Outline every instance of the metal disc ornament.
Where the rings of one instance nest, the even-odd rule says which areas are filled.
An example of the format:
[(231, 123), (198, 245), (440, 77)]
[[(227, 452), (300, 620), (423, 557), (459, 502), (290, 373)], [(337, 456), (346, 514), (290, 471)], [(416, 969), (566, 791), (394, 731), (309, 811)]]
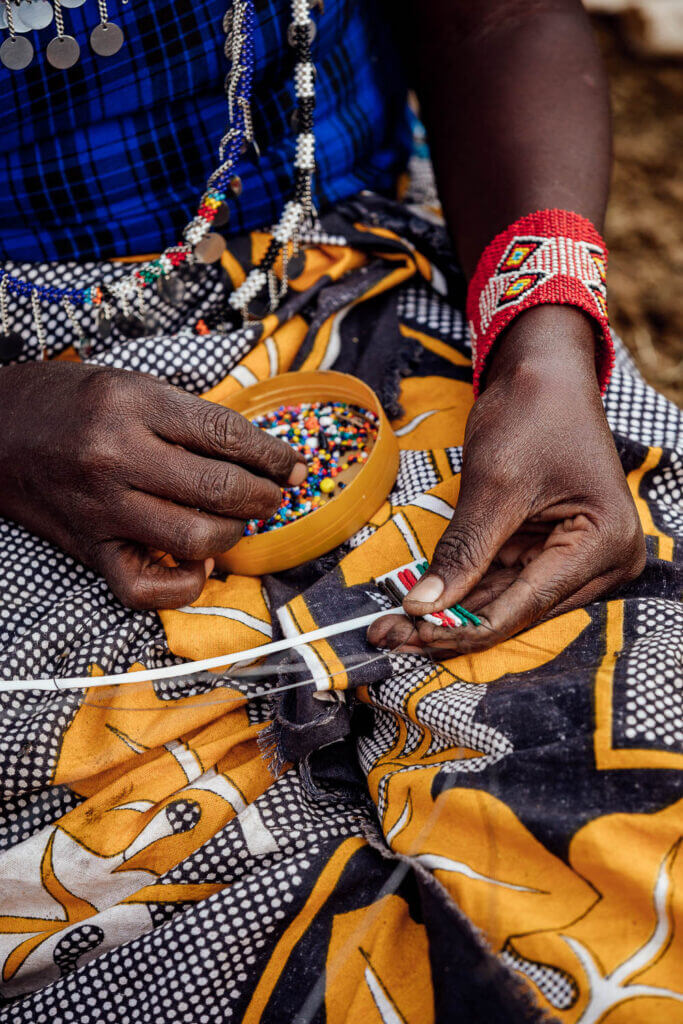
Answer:
[[(19, 14), (17, 8), (13, 7), (12, 11), (13, 19), (13, 28), (16, 33), (27, 33), (31, 31), (30, 26), (25, 23)], [(0, 9), (0, 29), (7, 29), (8, 25), (6, 11), (6, 7), (3, 3), (2, 9)]]
[(17, 9), (21, 20), (33, 30), (41, 30), (49, 26), (53, 20), (54, 14), (51, 3), (45, 0), (22, 0)]
[(261, 153), (258, 144), (255, 139), (248, 140), (243, 138), (240, 149), (240, 154), (256, 163), (260, 162)]
[(0, 363), (8, 363), (13, 361), (20, 356), (24, 348), (24, 343), (22, 337), (18, 334), (12, 331), (5, 333), (0, 330)]
[(158, 323), (155, 317), (148, 310), (142, 313), (118, 314), (115, 318), (115, 325), (118, 331), (126, 337), (134, 339), (152, 335), (158, 332)]
[(61, 6), (65, 8), (72, 9), (77, 8), (81, 6), (85, 3), (85, 0), (61, 0)]
[(306, 260), (304, 254), (301, 252), (289, 258), (287, 262), (287, 275), (290, 280), (294, 280), (300, 276), (304, 272)]
[(214, 232), (209, 232), (194, 248), (195, 257), (202, 263), (209, 264), (217, 262), (221, 257), (226, 248), (226, 242), (222, 235)]
[[(288, 28), (287, 35), (290, 46), (295, 47), (297, 44), (299, 31), (302, 27), (302, 24), (291, 22)], [(315, 39), (317, 31), (316, 25), (312, 20), (308, 20), (303, 26), (305, 30), (308, 44), (310, 45)]]
[(247, 310), (247, 319), (251, 321), (262, 321), (271, 311), (271, 304), (269, 298), (264, 295), (260, 295), (253, 298), (249, 304)]
[(90, 36), (90, 45), (94, 52), (100, 56), (107, 57), (112, 56), (119, 52), (124, 42), (124, 34), (120, 27), (114, 23), (108, 22), (97, 25), (93, 30)]
[(101, 339), (106, 339), (111, 335), (114, 325), (114, 315), (109, 313), (105, 308), (100, 308), (97, 317), (97, 333)]
[(55, 37), (48, 45), (46, 51), (46, 59), (52, 66), (58, 69), (65, 70), (70, 68), (78, 62), (80, 55), (80, 47), (75, 38), (69, 35)]
[(0, 62), (9, 69), (17, 71), (22, 70), (30, 65), (34, 55), (34, 48), (30, 40), (22, 36), (14, 36), (6, 39), (0, 47)]
[(157, 289), (162, 300), (169, 305), (176, 307), (183, 305), (187, 289), (185, 283), (177, 273), (172, 275), (158, 278), (157, 283)]
[(230, 210), (227, 204), (222, 202), (216, 209), (214, 218), (212, 222), (214, 226), (219, 227), (226, 225), (230, 218)]
[(175, 269), (175, 276), (179, 277), (185, 282), (195, 283), (204, 280), (205, 271), (203, 265), (184, 263)]

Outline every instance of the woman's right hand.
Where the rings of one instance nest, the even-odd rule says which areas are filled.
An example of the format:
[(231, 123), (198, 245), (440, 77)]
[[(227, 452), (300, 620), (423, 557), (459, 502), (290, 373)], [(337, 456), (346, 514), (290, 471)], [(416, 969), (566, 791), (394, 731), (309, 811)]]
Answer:
[[(281, 503), (280, 485), (301, 483), (306, 474), (305, 464), (292, 448), (249, 423), (243, 416), (143, 374), (76, 363), (24, 363), (0, 369), (0, 513), (61, 547), (72, 556), (101, 573), (119, 599), (133, 609), (177, 608), (198, 598), (215, 557), (235, 544), (243, 534), (245, 519), (269, 517)], [(159, 563), (149, 549), (167, 552), (179, 563), (175, 568)]]

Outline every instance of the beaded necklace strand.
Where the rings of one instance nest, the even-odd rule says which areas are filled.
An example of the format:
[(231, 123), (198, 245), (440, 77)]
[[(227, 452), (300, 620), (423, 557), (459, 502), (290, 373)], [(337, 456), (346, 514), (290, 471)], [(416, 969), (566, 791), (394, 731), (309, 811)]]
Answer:
[[(0, 267), (0, 337), (4, 336), (4, 349), (22, 348), (22, 341), (11, 333), (8, 314), (8, 299), (23, 296), (31, 302), (35, 332), (40, 344), (40, 359), (47, 357), (47, 338), (41, 315), (41, 304), (61, 303), (75, 333), (74, 348), (87, 355), (90, 339), (76, 316), (76, 309), (97, 310), (97, 330), (106, 337), (117, 317), (134, 318), (143, 326), (148, 289), (156, 284), (163, 298), (173, 305), (173, 289), (167, 286), (181, 268), (218, 262), (227, 246), (224, 237), (213, 229), (226, 224), (229, 218), (228, 199), (241, 195), (242, 183), (234, 168), (241, 157), (250, 153), (258, 160), (259, 153), (253, 134), (251, 102), (254, 61), (255, 14), (253, 0), (236, 0), (224, 16), (225, 52), (232, 64), (225, 80), (229, 124), (219, 144), (220, 163), (209, 178), (194, 218), (184, 228), (181, 240), (153, 260), (140, 265), (116, 282), (94, 282), (79, 288), (42, 285), (13, 275)], [(243, 321), (259, 319), (276, 308), (288, 288), (288, 263), (307, 241), (327, 240), (320, 227), (312, 198), (312, 178), (315, 171), (314, 119), (316, 70), (311, 58), (311, 47), (317, 28), (310, 15), (312, 8), (322, 6), (321, 0), (292, 0), (288, 40), (297, 55), (294, 71), (297, 133), (294, 162), (294, 197), (285, 204), (279, 221), (272, 229), (271, 243), (259, 264), (251, 269), (243, 283), (230, 294), (228, 302), (233, 316)], [(279, 256), (283, 265), (280, 278), (273, 271)]]

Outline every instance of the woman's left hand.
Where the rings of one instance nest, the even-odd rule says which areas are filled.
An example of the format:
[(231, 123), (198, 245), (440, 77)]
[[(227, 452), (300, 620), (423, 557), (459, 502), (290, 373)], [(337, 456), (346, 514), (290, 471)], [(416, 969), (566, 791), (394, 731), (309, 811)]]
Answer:
[(467, 423), (459, 497), (453, 518), (438, 544), (428, 572), (404, 600), (404, 610), (413, 617), (461, 604), (478, 615), (482, 624), (449, 629), (395, 615), (384, 617), (370, 627), (368, 639), (378, 647), (407, 650), (431, 649), (439, 658), (486, 649), (547, 617), (585, 605), (639, 576), (645, 564), (645, 540), (605, 416), (595, 376), (593, 331), (589, 321), (575, 309), (547, 306), (526, 311), (509, 329), (490, 366), (486, 389), (475, 403)]

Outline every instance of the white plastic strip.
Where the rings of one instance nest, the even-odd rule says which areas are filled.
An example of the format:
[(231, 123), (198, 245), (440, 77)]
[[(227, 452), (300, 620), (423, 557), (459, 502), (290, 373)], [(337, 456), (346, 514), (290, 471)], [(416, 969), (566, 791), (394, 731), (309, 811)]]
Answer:
[(336, 623), (293, 637), (286, 638), (243, 651), (159, 668), (118, 673), (106, 676), (0, 680), (0, 693), (27, 690), (60, 691), (72, 689), (82, 689), (172, 678), (232, 665), (277, 653), (368, 626), (377, 619), (390, 613), (399, 614), (401, 609), (386, 609)]

